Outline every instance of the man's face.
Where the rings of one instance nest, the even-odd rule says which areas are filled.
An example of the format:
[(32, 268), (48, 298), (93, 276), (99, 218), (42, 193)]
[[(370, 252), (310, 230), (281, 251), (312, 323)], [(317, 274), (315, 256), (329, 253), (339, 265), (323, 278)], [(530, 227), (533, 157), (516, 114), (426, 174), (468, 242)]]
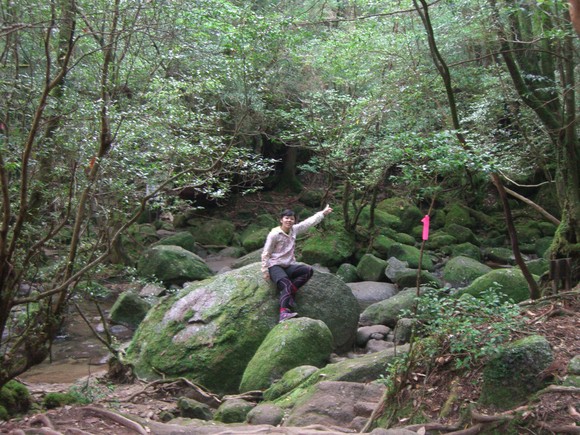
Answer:
[(295, 217), (293, 216), (283, 216), (280, 220), (282, 230), (287, 233), (288, 233), (294, 224), (295, 222)]

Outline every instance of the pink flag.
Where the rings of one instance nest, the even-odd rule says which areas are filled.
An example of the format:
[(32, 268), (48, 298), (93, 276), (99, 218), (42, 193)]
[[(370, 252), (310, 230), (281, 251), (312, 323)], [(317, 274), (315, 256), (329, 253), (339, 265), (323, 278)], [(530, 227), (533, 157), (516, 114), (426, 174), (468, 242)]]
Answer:
[(423, 219), (421, 221), (423, 224), (422, 240), (428, 240), (429, 235), (429, 231), (430, 219), (429, 215), (425, 215)]

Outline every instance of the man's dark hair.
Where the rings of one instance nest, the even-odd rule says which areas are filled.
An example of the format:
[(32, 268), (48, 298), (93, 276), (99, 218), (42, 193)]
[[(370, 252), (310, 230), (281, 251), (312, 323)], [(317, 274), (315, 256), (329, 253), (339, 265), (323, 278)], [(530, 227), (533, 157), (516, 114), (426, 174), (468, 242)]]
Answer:
[(284, 217), (285, 216), (293, 217), (297, 218), (297, 216), (295, 212), (293, 210), (289, 209), (284, 209), (280, 214), (280, 218)]

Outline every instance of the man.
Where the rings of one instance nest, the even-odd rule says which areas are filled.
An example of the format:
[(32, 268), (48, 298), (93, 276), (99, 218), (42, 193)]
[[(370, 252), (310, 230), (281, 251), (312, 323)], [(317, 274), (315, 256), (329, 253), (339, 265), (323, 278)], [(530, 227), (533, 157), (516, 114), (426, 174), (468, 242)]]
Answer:
[(296, 224), (296, 214), (291, 210), (284, 210), (280, 215), (280, 226), (271, 230), (267, 238), (262, 254), (262, 271), (264, 279), (273, 281), (280, 292), (280, 322), (294, 317), (298, 314), (289, 309), (295, 305), (294, 298), (299, 288), (305, 284), (313, 275), (313, 268), (307, 265), (296, 263), (294, 251), (296, 242), (296, 236), (321, 222), (325, 216), (333, 211), (328, 204), (324, 210), (318, 212), (302, 222)]

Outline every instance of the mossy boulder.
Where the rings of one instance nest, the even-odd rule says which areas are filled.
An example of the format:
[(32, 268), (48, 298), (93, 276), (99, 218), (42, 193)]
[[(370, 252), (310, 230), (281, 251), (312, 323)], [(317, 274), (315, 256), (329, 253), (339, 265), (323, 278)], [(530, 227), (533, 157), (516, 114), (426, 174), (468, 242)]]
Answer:
[(185, 418), (190, 418), (202, 420), (209, 421), (213, 419), (213, 412), (211, 408), (206, 404), (190, 398), (186, 397), (180, 397), (177, 402), (177, 408), (179, 409), (180, 415)]
[(492, 271), (491, 267), (481, 263), (473, 258), (464, 256), (458, 256), (450, 259), (443, 268), (443, 280), (454, 287), (464, 287), (473, 282), (477, 278), (486, 274), (487, 273)]
[[(161, 373), (166, 376), (185, 377), (217, 393), (236, 393), (248, 363), (265, 338), (278, 322), (279, 308), (277, 291), (272, 283), (263, 279), (259, 262), (224, 273), (203, 281), (192, 283), (179, 292), (163, 299), (149, 311), (135, 333), (126, 353), (127, 362), (133, 365), (138, 376), (147, 379), (158, 379)], [(335, 349), (350, 349), (355, 341), (359, 312), (358, 305), (348, 286), (338, 278), (331, 274), (316, 272), (311, 280), (301, 288), (296, 297), (297, 307), (302, 316), (322, 320), (332, 332)]]
[(461, 204), (454, 203), (445, 207), (445, 219), (446, 225), (444, 226), (448, 226), (451, 224), (455, 224), (466, 227), (471, 228), (473, 224), (469, 211), (460, 205)]
[(551, 245), (553, 241), (553, 237), (543, 237), (535, 241), (535, 244), (534, 244), (536, 256), (546, 258), (546, 253), (548, 253)]
[(251, 225), (243, 231), (240, 238), (242, 245), (247, 252), (249, 252), (260, 249), (264, 246), (266, 240), (271, 228), (267, 227), (261, 227), (257, 225)]
[(499, 355), (488, 362), (483, 373), (483, 381), (479, 403), (499, 409), (510, 409), (524, 402), (533, 394), (546, 386), (546, 380), (540, 375), (553, 361), (553, 354), (549, 343), (544, 336), (535, 335), (511, 343), (500, 349)]
[(516, 231), (519, 243), (524, 244), (533, 244), (537, 240), (542, 237), (542, 233), (540, 229), (534, 221), (516, 224)]
[[(407, 263), (410, 268), (418, 269), (421, 256), (419, 248), (399, 243), (394, 243), (389, 250), (388, 256), (397, 258), (397, 259)], [(421, 269), (431, 271), (435, 268), (433, 262), (429, 255), (424, 254), (421, 261)]]
[(425, 247), (430, 250), (439, 250), (443, 252), (450, 251), (452, 245), (454, 245), (457, 243), (457, 239), (453, 236), (442, 230), (438, 230), (430, 235), (429, 238), (425, 244)]
[[(374, 227), (381, 229), (393, 229), (397, 231), (401, 229), (401, 219), (397, 216), (391, 214), (381, 209), (375, 208), (374, 213)], [(365, 207), (360, 215), (359, 225), (366, 226), (370, 223), (370, 207)]]
[(492, 247), (484, 249), (484, 256), (486, 259), (502, 265), (511, 265), (515, 264), (515, 259), (512, 250), (508, 248), (500, 247)]
[(232, 263), (231, 268), (236, 269), (258, 262), (262, 262), (261, 261), (262, 248), (257, 250), (249, 253), (245, 255), (240, 257)]
[(136, 329), (140, 323), (145, 317), (151, 306), (151, 304), (142, 298), (136, 293), (131, 291), (124, 292), (118, 297), (110, 311), (110, 320), (114, 323), (126, 326), (132, 329)]
[(195, 241), (203, 245), (216, 246), (226, 246), (231, 244), (235, 234), (235, 226), (231, 221), (218, 219), (213, 220), (209, 219), (201, 221), (199, 219), (189, 220), (187, 224), (191, 225), (190, 232), (194, 236)]
[(181, 285), (188, 281), (203, 280), (213, 275), (213, 273), (203, 259), (195, 254), (179, 246), (166, 246), (163, 245), (150, 248), (145, 251), (139, 261), (137, 269), (140, 275), (144, 277), (155, 278), (167, 285), (175, 284)]
[(257, 404), (238, 398), (225, 400), (218, 408), (214, 415), (214, 420), (225, 423), (241, 423), (245, 422), (248, 414)]
[(350, 283), (359, 281), (360, 279), (357, 272), (357, 268), (355, 265), (348, 263), (342, 263), (338, 268), (336, 272), (336, 276), (340, 278), (346, 283)]
[(280, 380), (276, 382), (264, 392), (263, 396), (265, 401), (272, 401), (294, 389), (319, 369), (315, 366), (310, 366), (306, 365), (302, 366), (296, 367), (287, 371)]
[(380, 234), (375, 238), (372, 243), (372, 248), (378, 257), (383, 258), (387, 258), (389, 253), (389, 249), (397, 242), (393, 239), (385, 235)]
[(451, 256), (456, 257), (460, 256), (469, 257), (476, 260), (480, 262), (482, 261), (482, 253), (480, 248), (472, 243), (468, 242), (458, 244), (451, 246)]
[(412, 228), (420, 223), (424, 215), (416, 205), (409, 199), (397, 197), (385, 199), (378, 203), (376, 208), (379, 210), (384, 211), (399, 218), (401, 223), (399, 227), (400, 232), (409, 233)]
[(195, 253), (196, 251), (195, 240), (191, 233), (187, 231), (181, 231), (177, 233), (163, 238), (151, 246), (168, 245), (175, 246), (179, 246), (191, 252)]
[[(388, 299), (372, 304), (363, 311), (360, 317), (360, 324), (364, 326), (375, 325), (385, 325), (394, 328), (401, 315), (404, 310), (410, 310), (412, 307), (416, 298), (417, 289), (409, 288), (401, 291)], [(425, 290), (422, 287), (420, 294)]]
[(321, 321), (303, 317), (299, 317), (280, 323), (270, 331), (246, 367), (240, 386), (240, 392), (270, 388), (271, 384), (280, 379), (285, 372), (293, 368), (305, 365), (321, 367), (328, 361), (333, 348), (333, 337), (328, 327)]
[(360, 260), (357, 266), (357, 274), (361, 280), (366, 281), (378, 281), (386, 281), (385, 270), (387, 266), (387, 261), (381, 259), (371, 254), (365, 254)]
[(319, 264), (323, 266), (330, 267), (337, 266), (347, 261), (353, 254), (355, 250), (355, 243), (354, 236), (348, 233), (339, 225), (335, 225), (331, 231), (322, 231), (310, 232), (310, 237), (304, 242), (299, 257), (301, 261), (310, 264)]
[(15, 380), (9, 380), (0, 390), (0, 408), (4, 409), (6, 413), (2, 413), (9, 417), (27, 412), (30, 408), (32, 403), (31, 396), (27, 388), (21, 383)]
[[(417, 283), (417, 270), (411, 269), (398, 274), (394, 282), (399, 289), (416, 287)], [(425, 270), (421, 270), (419, 278), (419, 286), (428, 286), (434, 288), (442, 288), (442, 283), (440, 279), (431, 273)]]
[(493, 270), (476, 279), (467, 287), (458, 293), (459, 295), (466, 293), (476, 297), (489, 290), (495, 291), (503, 301), (512, 300), (515, 304), (528, 299), (530, 296), (528, 284), (522, 273), (519, 269), (512, 268), (510, 269), (499, 269)]
[(297, 386), (285, 394), (272, 401), (274, 403), (286, 409), (295, 407), (298, 404), (303, 402), (315, 389), (315, 385), (321, 381), (335, 381), (359, 383), (370, 383), (382, 377), (385, 373), (390, 365), (396, 357), (408, 352), (410, 345), (400, 345), (397, 349), (391, 348), (370, 354), (364, 355), (357, 358), (343, 360), (336, 363), (329, 364), (313, 373)]
[(464, 243), (468, 242), (476, 245), (480, 245), (479, 241), (471, 229), (465, 226), (460, 225), (455, 223), (448, 223), (445, 227), (445, 232), (451, 235), (456, 239), (456, 243)]
[(412, 235), (405, 233), (395, 233), (391, 236), (394, 241), (401, 243), (409, 245), (414, 246), (416, 242), (416, 240)]
[(550, 264), (548, 260), (544, 258), (537, 258), (537, 259), (526, 261), (525, 263), (529, 271), (534, 275), (540, 276), (549, 271)]

